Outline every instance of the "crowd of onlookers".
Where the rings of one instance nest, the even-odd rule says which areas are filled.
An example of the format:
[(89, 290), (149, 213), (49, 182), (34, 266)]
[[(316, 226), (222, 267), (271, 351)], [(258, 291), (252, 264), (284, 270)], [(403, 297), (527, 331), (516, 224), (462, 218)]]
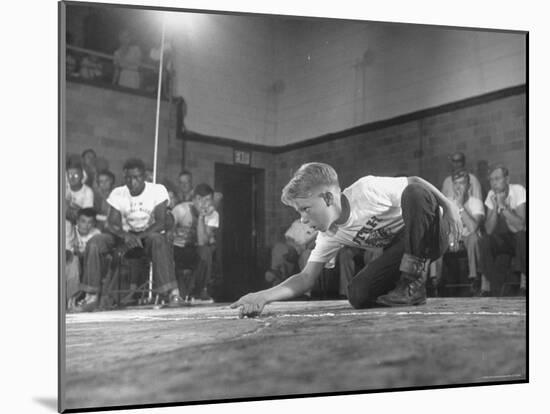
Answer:
[[(526, 190), (522, 185), (510, 183), (508, 170), (505, 165), (495, 164), (490, 168), (488, 178), (491, 187), (484, 199), (479, 179), (465, 168), (466, 160), (464, 153), (456, 152), (449, 157), (452, 172), (443, 182), (441, 192), (458, 206), (463, 226), (459, 253), (450, 252), (431, 264), (431, 284), (434, 288), (460, 284), (450, 278), (451, 271), (459, 268), (459, 258), (461, 254), (467, 258), (467, 276), (470, 295), (488, 296), (496, 293), (491, 291), (491, 279), (497, 256), (502, 254), (515, 258), (513, 271), (519, 274), (518, 294), (525, 295), (526, 288)], [(316, 232), (296, 219), (271, 249), (271, 267), (265, 274), (265, 280), (272, 285), (276, 285), (304, 268), (308, 258), (315, 245)], [(335, 261), (329, 262), (325, 267), (334, 269), (338, 276), (338, 296), (347, 297), (347, 286), (353, 277), (360, 269), (380, 256), (382, 252), (381, 248), (362, 249), (344, 246), (340, 250)], [(445, 278), (443, 269), (447, 270)]]
[(115, 175), (107, 169), (98, 169), (96, 152), (88, 148), (79, 156), (72, 156), (67, 159), (65, 208), (66, 230), (65, 248), (66, 252), (66, 295), (68, 309), (75, 311), (90, 311), (100, 306), (100, 295), (108, 295), (101, 283), (106, 274), (107, 260), (117, 256), (127, 262), (130, 269), (129, 285), (122, 304), (132, 304), (138, 300), (139, 286), (147, 281), (147, 268), (151, 262), (155, 288), (169, 306), (181, 306), (196, 300), (211, 300), (208, 289), (212, 274), (216, 240), (216, 231), (219, 226), (219, 215), (216, 209), (222, 195), (214, 192), (210, 185), (203, 183), (193, 187), (192, 173), (185, 169), (179, 174), (177, 185), (167, 179), (161, 184), (153, 183), (152, 171), (139, 159), (128, 159), (124, 166), (124, 184), (115, 188)]
[[(212, 276), (219, 216), (217, 211), (222, 195), (214, 192), (211, 186), (204, 183), (194, 186), (191, 172), (185, 169), (178, 175), (177, 184), (165, 179), (161, 184), (153, 183), (153, 172), (139, 159), (128, 159), (123, 167), (123, 185), (115, 188), (115, 174), (106, 168), (98, 168), (96, 152), (88, 148), (81, 155), (68, 157), (66, 172), (66, 246), (67, 306), (72, 311), (88, 311), (98, 308), (100, 296), (108, 294), (102, 286), (107, 257), (119, 257), (131, 263), (129, 286), (121, 304), (131, 304), (137, 300), (138, 286), (146, 280), (150, 264), (156, 289), (168, 306), (182, 306), (196, 300), (211, 300), (208, 289)], [(442, 193), (456, 204), (463, 224), (459, 251), (467, 258), (469, 284), (472, 295), (487, 296), (491, 294), (491, 275), (495, 259), (501, 253), (516, 258), (520, 294), (526, 294), (526, 190), (522, 185), (510, 183), (508, 170), (504, 165), (496, 164), (489, 169), (490, 190), (484, 199), (478, 178), (465, 168), (464, 153), (456, 153), (449, 157), (453, 171), (443, 182)], [(270, 267), (265, 274), (265, 283), (275, 286), (304, 267), (315, 244), (317, 231), (296, 219), (272, 247)], [(366, 250), (344, 246), (335, 258), (324, 266), (338, 274), (338, 296), (347, 297), (346, 287), (357, 272), (381, 255), (379, 247)], [(431, 285), (438, 286), (442, 280), (442, 269), (456, 266), (456, 252), (450, 252), (431, 264)]]

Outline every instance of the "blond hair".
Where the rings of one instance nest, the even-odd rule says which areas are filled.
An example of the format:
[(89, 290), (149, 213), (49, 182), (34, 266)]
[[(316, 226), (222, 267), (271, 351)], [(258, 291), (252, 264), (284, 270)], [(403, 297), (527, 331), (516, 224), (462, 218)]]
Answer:
[(336, 171), (330, 165), (316, 162), (304, 164), (296, 171), (287, 185), (283, 188), (281, 198), (282, 203), (286, 205), (292, 205), (294, 200), (298, 198), (307, 198), (313, 196), (312, 191), (316, 188), (321, 186), (332, 187), (339, 190), (339, 183)]

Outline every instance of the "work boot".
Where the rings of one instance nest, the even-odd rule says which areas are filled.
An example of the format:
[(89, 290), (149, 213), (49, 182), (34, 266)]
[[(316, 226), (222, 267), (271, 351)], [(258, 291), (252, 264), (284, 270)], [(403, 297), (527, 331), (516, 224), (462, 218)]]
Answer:
[(395, 288), (386, 294), (378, 297), (375, 303), (385, 306), (395, 307), (400, 306), (412, 306), (421, 305), (426, 303), (426, 282), (430, 263), (428, 259), (421, 258), (405, 253), (401, 262), (400, 268), (401, 274), (400, 278)]

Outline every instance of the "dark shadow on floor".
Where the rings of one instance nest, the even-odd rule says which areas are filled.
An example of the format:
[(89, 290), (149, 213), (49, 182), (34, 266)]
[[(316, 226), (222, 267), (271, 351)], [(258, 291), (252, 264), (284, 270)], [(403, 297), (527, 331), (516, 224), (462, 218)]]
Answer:
[(50, 409), (55, 412), (57, 412), (57, 398), (51, 397), (34, 397), (33, 400), (38, 403), (45, 407)]

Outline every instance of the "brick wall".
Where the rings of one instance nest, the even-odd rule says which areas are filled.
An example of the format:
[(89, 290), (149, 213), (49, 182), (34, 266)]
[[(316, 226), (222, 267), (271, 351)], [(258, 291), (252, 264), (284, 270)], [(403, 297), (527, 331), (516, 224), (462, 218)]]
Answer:
[[(84, 149), (91, 148), (95, 150), (99, 158), (107, 164), (116, 177), (118, 185), (122, 183), (122, 165), (128, 157), (137, 157), (143, 159), (147, 166), (153, 167), (153, 162), (156, 110), (156, 100), (154, 99), (74, 82), (67, 82), (66, 93), (66, 132), (65, 147), (68, 154), (80, 154)], [(181, 167), (182, 142), (176, 138), (174, 129), (175, 119), (174, 108), (166, 102), (162, 102), (160, 113), (157, 182), (166, 177), (176, 177)]]

